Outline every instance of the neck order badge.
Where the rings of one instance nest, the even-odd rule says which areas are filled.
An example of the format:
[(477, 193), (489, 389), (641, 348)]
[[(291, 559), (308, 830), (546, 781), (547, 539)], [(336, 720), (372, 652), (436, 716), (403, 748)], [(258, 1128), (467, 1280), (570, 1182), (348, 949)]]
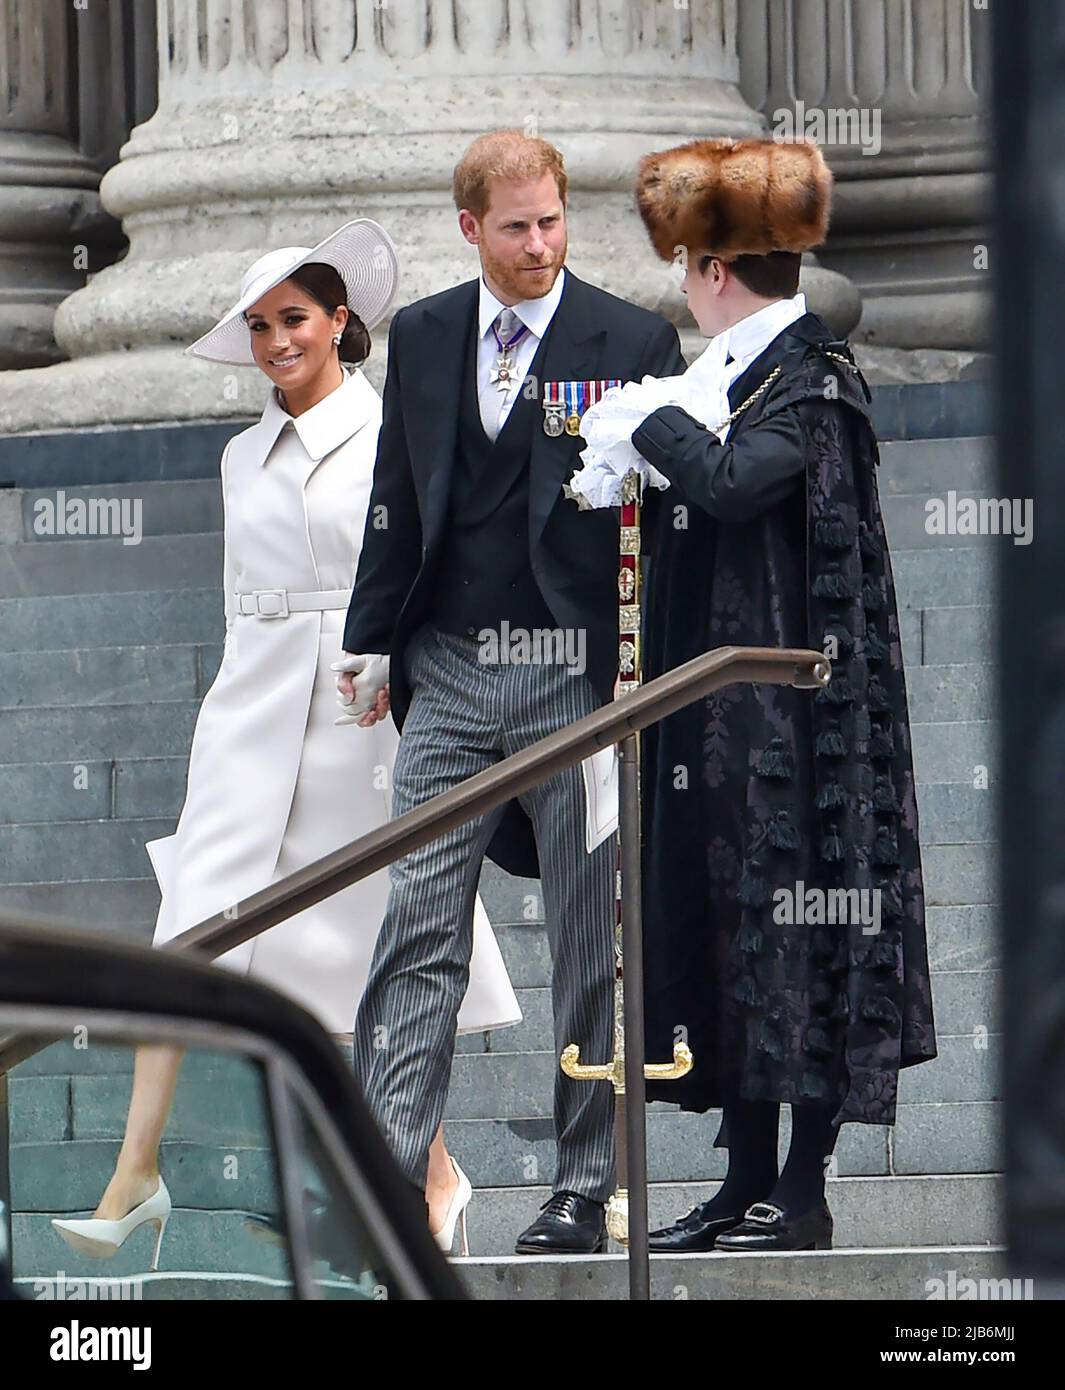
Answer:
[(597, 402), (609, 388), (622, 385), (621, 379), (603, 379), (590, 381), (567, 381), (545, 382), (543, 406), (544, 412), (544, 432), (551, 437), (560, 437), (563, 433), (573, 436), (579, 435), (581, 419), (585, 410)]

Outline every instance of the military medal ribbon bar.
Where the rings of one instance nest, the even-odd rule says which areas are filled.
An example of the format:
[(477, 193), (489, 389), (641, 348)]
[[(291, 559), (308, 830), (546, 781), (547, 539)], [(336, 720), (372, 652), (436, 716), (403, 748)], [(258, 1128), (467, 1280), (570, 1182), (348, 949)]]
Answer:
[(580, 435), (580, 425), (584, 411), (597, 402), (609, 388), (622, 385), (621, 379), (601, 379), (601, 380), (545, 382), (543, 406), (544, 412), (544, 432), (551, 437), (558, 437), (564, 434), (574, 437)]

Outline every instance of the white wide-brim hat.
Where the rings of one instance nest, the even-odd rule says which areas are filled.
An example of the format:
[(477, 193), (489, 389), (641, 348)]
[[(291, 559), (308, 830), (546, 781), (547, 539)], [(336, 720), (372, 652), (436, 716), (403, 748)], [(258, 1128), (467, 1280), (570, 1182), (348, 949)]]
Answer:
[(250, 330), (243, 316), (250, 307), (305, 263), (322, 262), (335, 268), (345, 285), (348, 307), (369, 330), (385, 315), (398, 285), (398, 260), (395, 246), (385, 230), (373, 220), (362, 218), (349, 221), (314, 247), (286, 247), (269, 252), (251, 265), (242, 279), (238, 300), (210, 330), (185, 349), (185, 353), (224, 363), (254, 364)]

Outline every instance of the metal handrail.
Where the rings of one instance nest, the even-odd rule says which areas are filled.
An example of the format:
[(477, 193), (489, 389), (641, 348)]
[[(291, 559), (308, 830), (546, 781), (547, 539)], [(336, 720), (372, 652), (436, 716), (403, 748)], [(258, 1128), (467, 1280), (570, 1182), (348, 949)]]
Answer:
[[(830, 678), (831, 665), (821, 652), (801, 649), (726, 647), (707, 652), (553, 733), (395, 819), (177, 935), (159, 949), (182, 952), (195, 951), (211, 960), (369, 875), (454, 828), (483, 815), (549, 777), (620, 741), (721, 687), (739, 682), (766, 683), (813, 689), (824, 687)], [(0, 1075), (41, 1048), (41, 1042), (10, 1035), (0, 1039)]]

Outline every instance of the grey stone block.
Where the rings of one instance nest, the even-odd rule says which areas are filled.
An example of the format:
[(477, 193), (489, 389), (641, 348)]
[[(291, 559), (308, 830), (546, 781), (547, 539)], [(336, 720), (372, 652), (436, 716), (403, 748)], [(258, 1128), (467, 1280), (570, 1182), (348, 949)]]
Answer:
[(6, 597), (45, 595), (106, 594), (135, 591), (196, 589), (203, 586), (205, 578), (216, 577), (220, 585), (222, 577), (222, 541), (219, 532), (199, 535), (147, 536), (136, 545), (113, 539), (73, 540), (50, 546), (32, 542), (0, 547), (0, 595)]
[(897, 1119), (891, 1135), (892, 1169), (897, 1174), (999, 1172), (1005, 1167), (1002, 1146), (1002, 1103), (993, 1101), (953, 1101), (899, 1105)]
[[(285, 1279), (288, 1275), (285, 1253), (247, 1230), (244, 1212), (175, 1208), (167, 1225), (161, 1247), (160, 1269), (249, 1275)], [(50, 1227), (51, 1216), (91, 1216), (91, 1209), (79, 1212), (15, 1213), (12, 1222), (12, 1252), (15, 1277), (56, 1279), (60, 1270), (70, 1277), (99, 1277), (101, 1261), (75, 1251)], [(135, 1232), (105, 1266), (111, 1278), (142, 1274), (147, 1270), (155, 1240), (155, 1228), (146, 1225)]]
[[(165, 1133), (168, 1139), (233, 1148), (272, 1147), (268, 1109), (260, 1080), (249, 1072), (243, 1080), (235, 1079), (231, 1068), (225, 1067), (199, 1075), (183, 1066)], [(71, 1078), (73, 1139), (120, 1139), (125, 1126), (130, 1094), (130, 1077), (99, 1075), (84, 1075)]]
[(539, 880), (516, 877), (508, 874), (493, 863), (486, 860), (481, 875), (479, 889), (485, 907), (494, 924), (522, 926), (543, 921), (544, 913), (542, 892)]
[[(446, 1126), (447, 1143), (476, 1188), (551, 1186), (555, 1172), (554, 1122), (548, 1117), (517, 1118), (449, 1119)], [(647, 1108), (648, 1173), (651, 1182), (683, 1181), (698, 1182), (724, 1178), (727, 1165), (727, 1149), (712, 1147), (720, 1126), (720, 1110), (702, 1115), (684, 1112), (658, 1102)], [(837, 1171), (843, 1176), (888, 1174), (887, 1127), (850, 1124), (843, 1127), (835, 1152)], [(790, 1112), (782, 1107), (777, 1157), (783, 1162), (790, 1140)], [(505, 1098), (499, 1109), (508, 1108)]]
[[(1003, 1038), (1002, 1033), (977, 1031), (970, 1035), (946, 1036), (937, 1029), (938, 1056), (933, 1060), (903, 1069), (899, 1078), (899, 1100), (908, 1104), (938, 1102), (993, 1101), (1002, 1099), (1002, 1080), (1001, 1073)], [(990, 1019), (986, 1022), (993, 1024), (996, 1020)]]
[[(167, 536), (175, 534), (221, 531), (223, 523), (221, 484), (219, 478), (112, 484), (103, 483), (87, 486), (66, 486), (63, 491), (68, 515), (71, 503), (86, 504), (116, 499), (120, 507), (125, 503), (128, 514), (133, 515), (132, 506), (139, 504), (139, 522), (141, 533), (146, 536)], [(62, 541), (65, 537), (39, 533), (35, 528), (35, 521), (41, 514), (37, 505), (40, 499), (47, 499), (54, 507), (61, 504), (56, 488), (27, 488), (16, 494), (21, 504), (21, 540), (40, 543)]]
[(223, 595), (220, 587), (151, 592), (10, 598), (0, 599), (0, 651), (48, 650), (155, 645), (163, 635), (170, 644), (218, 642), (224, 633)]
[(133, 1051), (131, 1047), (114, 1044), (103, 1040), (96, 1042), (90, 1030), (79, 1028), (76, 1039), (72, 1036), (50, 1044), (12, 1069), (12, 1077), (46, 1077), (94, 1074), (131, 1076), (133, 1069)]
[(938, 970), (932, 969), (931, 978), (936, 1029), (941, 1036), (963, 1034), (972, 1037), (980, 1027), (994, 1033), (1001, 1029), (1001, 971), (986, 969), (964, 970)]
[[(989, 533), (946, 535), (928, 528), (943, 524), (940, 518), (945, 515), (941, 508), (949, 506), (947, 489), (934, 489), (914, 495), (885, 496), (882, 503), (884, 519), (889, 543), (892, 551), (950, 546), (958, 548), (993, 548), (998, 542), (998, 537)], [(978, 503), (989, 494), (985, 492), (955, 491), (958, 504), (971, 499)]]
[(930, 494), (950, 489), (988, 493), (993, 483), (992, 442), (986, 435), (966, 438), (942, 438), (882, 441), (880, 445), (881, 466), (878, 472), (879, 491), (883, 497), (901, 494)]
[(51, 1143), (71, 1138), (71, 1084), (68, 1076), (33, 1076), (21, 1077), (13, 1075), (9, 1081), (9, 1122), (13, 1141)]
[(955, 538), (943, 537), (943, 546), (932, 549), (899, 550), (892, 553), (892, 564), (899, 606), (923, 609), (970, 603), (976, 598), (989, 602), (994, 592), (994, 557), (989, 551), (976, 548), (958, 548), (948, 544)]
[(993, 719), (996, 700), (997, 669), (988, 664), (969, 663), (962, 665), (924, 665), (908, 666), (906, 672), (909, 713), (912, 722), (929, 723), (952, 722), (981, 722)]
[(926, 905), (947, 907), (993, 903), (998, 895), (997, 849), (995, 845), (964, 844), (941, 846), (933, 845), (925, 847), (922, 852)]
[(121, 759), (115, 762), (115, 814), (117, 818), (134, 820), (143, 818), (176, 817), (180, 814), (187, 790), (188, 761), (186, 757)]
[(51, 879), (66, 866), (70, 872), (102, 878), (122, 878), (142, 875), (144, 867), (151, 867), (145, 845), (146, 841), (168, 835), (174, 831), (174, 820), (108, 820), (32, 825), (0, 825), (0, 882), (21, 883)]
[[(1002, 1243), (1001, 1179), (994, 1175), (879, 1177), (828, 1179), (825, 1193), (834, 1221), (833, 1246), (834, 1250), (941, 1245), (989, 1245)], [(480, 1258), (512, 1255), (515, 1238), (550, 1194), (549, 1186), (476, 1190), (467, 1214), (471, 1255)], [(716, 1194), (720, 1183), (651, 1183), (648, 1192), (649, 1230), (660, 1229)]]
[[(268, 1211), (276, 1209), (278, 1186), (275, 1157), (270, 1147), (217, 1146), (169, 1141), (161, 1147), (160, 1169), (175, 1206), (222, 1212), (235, 1210)], [(11, 1192), (13, 1212), (93, 1212), (112, 1174), (119, 1149), (118, 1140), (75, 1140), (62, 1143), (15, 1144), (11, 1150)]]
[(201, 698), (210, 687), (217, 675), (222, 659), (224, 648), (222, 643), (203, 644), (198, 647), (199, 675), (197, 694)]
[(70, 761), (84, 762), (109, 758), (187, 756), (199, 706), (197, 701), (176, 700), (163, 705), (134, 704), (102, 706), (17, 709), (7, 712), (0, 724), (0, 763), (35, 761), (49, 762)]
[[(242, 1276), (204, 1271), (196, 1274), (158, 1272), (132, 1275), (127, 1279), (87, 1276), (74, 1285), (70, 1283), (70, 1275), (63, 1284), (29, 1277), (17, 1278), (13, 1282), (24, 1298), (57, 1300), (89, 1298), (114, 1302), (129, 1298), (142, 1302), (190, 1302), (290, 1300), (296, 1296), (290, 1277)], [(355, 1286), (348, 1281), (318, 1279), (331, 1299), (362, 1297), (353, 1292)], [(151, 1254), (148, 1246), (145, 1255), (145, 1263)]]
[(86, 763), (15, 763), (5, 766), (0, 787), (0, 824), (57, 822), (71, 820), (96, 820), (110, 817), (112, 810), (112, 763), (108, 760), (96, 760)]
[(933, 784), (918, 783), (917, 794), (921, 841), (923, 845), (944, 844), (983, 843), (996, 839), (998, 830), (998, 788), (979, 789), (963, 782)]
[(898, 618), (903, 659), (907, 673), (921, 664), (923, 647), (922, 636), (922, 615), (919, 610), (898, 608)]
[(159, 905), (159, 889), (154, 877), (117, 880), (78, 880), (0, 885), (0, 906), (6, 912), (61, 919), (66, 925), (112, 934), (121, 939), (146, 944), (150, 941)]
[(929, 957), (930, 966), (935, 971), (983, 971), (997, 966), (1000, 958), (998, 916), (998, 908), (988, 904), (970, 906), (934, 906), (926, 908)]
[[(955, 606), (930, 606), (922, 612), (922, 659), (927, 664), (965, 664), (994, 662), (997, 658), (995, 627), (995, 609), (988, 603), (977, 602)], [(981, 596), (974, 591), (968, 598), (977, 599)]]
[(123, 648), (106, 647), (53, 651), (32, 651), (0, 654), (0, 699), (8, 706), (120, 705), (136, 702), (198, 699), (198, 649), (191, 645), (158, 645)]
[[(925, 1301), (937, 1290), (958, 1286), (958, 1279), (999, 1279), (1005, 1276), (1002, 1253), (994, 1247), (951, 1246), (925, 1249), (865, 1250), (730, 1255), (720, 1251), (706, 1255), (651, 1256), (651, 1292), (653, 1300), (712, 1300), (718, 1302), (776, 1299), (851, 1301)], [(620, 1254), (579, 1257), (516, 1256), (454, 1261), (457, 1272), (474, 1299), (551, 1302), (628, 1299), (628, 1258)], [(1033, 1296), (1039, 1297), (1038, 1280)]]
[(911, 728), (915, 773), (919, 783), (966, 783), (972, 786), (985, 768), (989, 785), (994, 786), (997, 778), (999, 756), (996, 727), (991, 721), (912, 723)]

